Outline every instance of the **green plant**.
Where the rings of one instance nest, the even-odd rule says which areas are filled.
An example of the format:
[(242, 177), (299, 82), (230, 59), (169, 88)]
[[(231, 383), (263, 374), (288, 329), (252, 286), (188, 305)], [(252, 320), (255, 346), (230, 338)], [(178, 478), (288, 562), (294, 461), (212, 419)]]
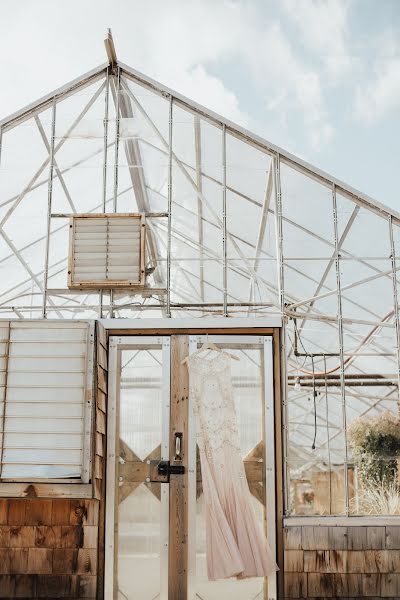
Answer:
[(349, 438), (354, 457), (358, 464), (359, 475), (366, 488), (380, 486), (398, 485), (398, 459), (400, 455), (400, 419), (390, 411), (386, 411), (375, 417), (361, 417), (352, 422), (348, 430)]

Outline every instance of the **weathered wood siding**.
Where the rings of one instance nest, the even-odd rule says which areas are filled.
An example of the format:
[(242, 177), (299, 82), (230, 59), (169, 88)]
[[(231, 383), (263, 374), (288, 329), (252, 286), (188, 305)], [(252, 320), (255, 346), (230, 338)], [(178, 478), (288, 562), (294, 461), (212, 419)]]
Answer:
[(13, 499), (0, 499), (0, 598), (44, 598), (95, 599), (97, 579), (97, 549), (99, 502), (95, 500), (25, 498)]
[(373, 526), (369, 527), (349, 526), (294, 526), (284, 528), (284, 597), (289, 599), (310, 598), (314, 599), (335, 598), (400, 598), (400, 526)]

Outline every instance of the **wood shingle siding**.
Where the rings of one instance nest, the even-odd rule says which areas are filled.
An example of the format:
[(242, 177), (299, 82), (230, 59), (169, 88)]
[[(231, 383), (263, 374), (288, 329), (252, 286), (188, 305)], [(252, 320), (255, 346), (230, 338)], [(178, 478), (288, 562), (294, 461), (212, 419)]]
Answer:
[(368, 527), (348, 526), (322, 526), (289, 526), (284, 529), (284, 597), (288, 599), (363, 598), (400, 598), (400, 526), (372, 526)]
[(8, 499), (0, 500), (0, 598), (81, 598), (96, 599), (96, 594), (98, 557), (97, 552), (99, 500), (77, 500), (28, 498), (24, 499)]

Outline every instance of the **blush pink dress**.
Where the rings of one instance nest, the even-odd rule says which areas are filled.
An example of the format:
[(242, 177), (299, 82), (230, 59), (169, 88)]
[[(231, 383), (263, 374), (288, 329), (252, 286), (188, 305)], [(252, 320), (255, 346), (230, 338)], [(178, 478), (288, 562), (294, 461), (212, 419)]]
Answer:
[(206, 554), (208, 578), (212, 580), (234, 577), (242, 578), (267, 576), (278, 569), (260, 524), (256, 520), (241, 454), (231, 378), (231, 358), (225, 353), (221, 352), (213, 359), (201, 357), (198, 351), (188, 357), (190, 395), (197, 421), (197, 439), (200, 455), (206, 519)]

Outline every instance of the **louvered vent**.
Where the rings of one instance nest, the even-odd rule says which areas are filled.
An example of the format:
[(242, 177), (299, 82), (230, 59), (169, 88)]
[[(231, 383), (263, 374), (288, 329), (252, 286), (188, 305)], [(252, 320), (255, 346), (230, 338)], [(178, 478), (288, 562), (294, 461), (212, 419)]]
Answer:
[(48, 479), (71, 478), (77, 481), (89, 481), (91, 403), (93, 336), (93, 328), (89, 323), (61, 321), (25, 321), (0, 322), (0, 365), (1, 369), (0, 392), (0, 479), (12, 479), (29, 481), (39, 478)]
[(144, 252), (145, 220), (143, 215), (137, 214), (105, 214), (72, 216), (70, 243), (69, 288), (102, 288), (143, 286), (145, 281), (144, 262)]

